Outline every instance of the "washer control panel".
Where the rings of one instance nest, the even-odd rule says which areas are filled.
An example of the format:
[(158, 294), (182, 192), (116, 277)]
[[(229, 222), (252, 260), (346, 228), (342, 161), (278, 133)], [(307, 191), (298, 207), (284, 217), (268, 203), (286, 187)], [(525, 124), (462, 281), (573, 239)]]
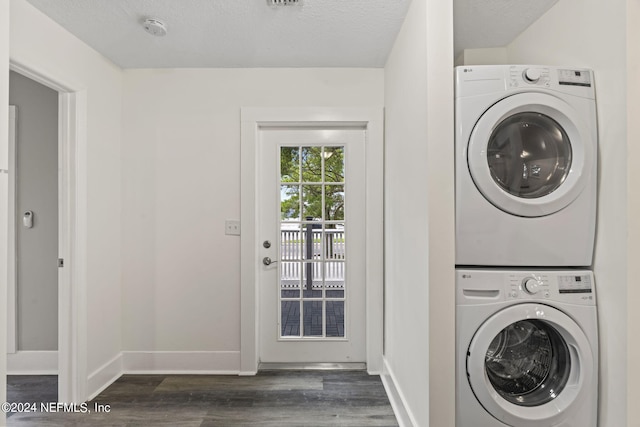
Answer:
[(539, 292), (540, 288), (540, 283), (537, 279), (533, 277), (531, 277), (523, 279), (522, 284), (522, 289), (526, 292), (531, 295), (534, 295)]
[(593, 291), (593, 287), (590, 275), (567, 275), (563, 276), (558, 276), (558, 288), (560, 294), (591, 294)]
[(558, 69), (558, 79), (560, 85), (577, 86), (591, 87), (591, 73), (587, 72), (583, 70), (578, 70)]
[(596, 305), (596, 292), (593, 273), (587, 270), (524, 270), (456, 269), (456, 298), (457, 304), (489, 304), (504, 301), (544, 301), (583, 305)]
[(512, 299), (525, 298), (528, 296), (535, 296), (539, 298), (548, 298), (551, 296), (549, 280), (549, 276), (542, 274), (524, 274), (513, 274), (509, 275), (507, 280), (509, 289), (508, 294)]
[(523, 272), (516, 274), (512, 273), (505, 276), (507, 299), (545, 299), (583, 301), (592, 300), (594, 291), (593, 284), (592, 275), (581, 272), (563, 272), (559, 274), (549, 273), (531, 273)]

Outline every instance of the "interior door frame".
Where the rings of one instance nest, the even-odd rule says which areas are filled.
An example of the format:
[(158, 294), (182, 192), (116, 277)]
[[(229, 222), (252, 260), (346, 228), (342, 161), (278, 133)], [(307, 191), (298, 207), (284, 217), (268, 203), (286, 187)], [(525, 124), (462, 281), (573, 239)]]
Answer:
[(259, 234), (257, 212), (258, 205), (257, 200), (260, 130), (271, 127), (312, 127), (316, 129), (324, 127), (362, 127), (365, 131), (365, 149), (366, 249), (366, 357), (367, 369), (370, 374), (381, 374), (383, 366), (383, 242), (383, 108), (332, 108), (328, 107), (286, 108), (242, 107), (241, 112), (241, 321), (240, 375), (254, 375), (258, 372), (259, 354), (259, 300), (258, 273), (260, 266), (257, 238)]
[(58, 256), (64, 260), (64, 267), (58, 269), (58, 401), (69, 403), (83, 403), (87, 397), (87, 349), (86, 308), (87, 198), (87, 177), (86, 156), (87, 134), (87, 96), (85, 87), (75, 82), (69, 82), (57, 75), (46, 72), (29, 63), (10, 57), (9, 66), (11, 70), (42, 84), (58, 92), (58, 187), (59, 231)]
[(7, 238), (8, 242), (7, 261), (7, 354), (14, 354), (17, 350), (17, 283), (16, 260), (16, 242), (15, 223), (17, 161), (16, 154), (17, 108), (13, 105), (9, 105), (9, 112), (8, 171), (8, 229)]

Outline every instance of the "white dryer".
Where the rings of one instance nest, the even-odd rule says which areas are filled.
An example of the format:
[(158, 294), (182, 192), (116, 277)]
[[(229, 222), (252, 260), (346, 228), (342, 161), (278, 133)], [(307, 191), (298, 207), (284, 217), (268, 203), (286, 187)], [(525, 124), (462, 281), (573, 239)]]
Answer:
[(596, 427), (598, 396), (598, 336), (594, 276), (588, 271), (470, 270), (456, 271), (456, 427)]
[(596, 224), (597, 146), (596, 108), (593, 75), (591, 70), (540, 66), (509, 65), (505, 66), (465, 66), (456, 68), (456, 136), (455, 140), (456, 258), (456, 266), (565, 266), (578, 267), (591, 265)]

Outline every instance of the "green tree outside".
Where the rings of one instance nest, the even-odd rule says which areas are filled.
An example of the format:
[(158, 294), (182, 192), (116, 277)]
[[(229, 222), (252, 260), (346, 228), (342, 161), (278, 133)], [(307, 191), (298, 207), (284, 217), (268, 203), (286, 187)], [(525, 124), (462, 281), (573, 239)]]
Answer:
[[(282, 147), (280, 153), (281, 183), (281, 220), (306, 220), (309, 216), (315, 221), (344, 221), (344, 169), (344, 147)], [(327, 224), (326, 228), (335, 228), (335, 224)]]

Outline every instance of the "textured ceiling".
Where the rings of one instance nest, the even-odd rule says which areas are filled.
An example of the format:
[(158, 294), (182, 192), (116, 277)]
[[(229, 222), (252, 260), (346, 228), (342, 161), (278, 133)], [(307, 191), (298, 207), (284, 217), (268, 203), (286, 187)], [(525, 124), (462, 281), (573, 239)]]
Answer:
[(500, 47), (506, 46), (557, 2), (559, 0), (454, 0), (454, 58), (464, 49)]
[[(225, 67), (383, 67), (412, 0), (300, 0), (299, 5), (269, 6), (269, 0), (27, 0), (33, 5), (122, 68)], [(464, 49), (505, 46), (559, 0), (454, 0), (454, 35), (455, 57)], [(168, 34), (163, 37), (154, 37), (144, 31), (141, 23), (147, 18), (157, 18), (166, 24)]]
[[(267, 0), (27, 0), (33, 5), (122, 68), (209, 67), (383, 67), (398, 32), (403, 22), (410, 0), (301, 0), (298, 5), (270, 6)], [(141, 24), (145, 18), (157, 18), (166, 24), (168, 35), (156, 38), (145, 32)]]

